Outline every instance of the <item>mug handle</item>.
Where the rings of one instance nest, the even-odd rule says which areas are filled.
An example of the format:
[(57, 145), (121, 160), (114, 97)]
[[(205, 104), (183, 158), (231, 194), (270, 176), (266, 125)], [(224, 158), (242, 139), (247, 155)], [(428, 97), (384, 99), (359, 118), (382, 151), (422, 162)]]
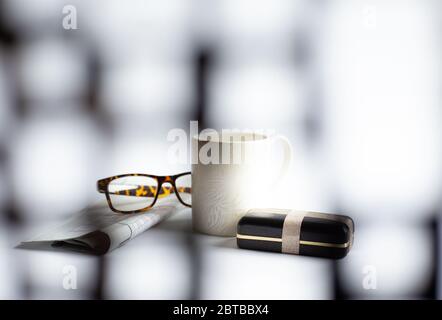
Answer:
[(274, 144), (281, 141), (282, 145), (284, 154), (283, 163), (281, 167), (280, 171), (276, 178), (272, 184), (272, 187), (275, 187), (278, 183), (288, 172), (289, 171), (293, 156), (291, 143), (289, 142), (288, 138), (282, 135), (277, 135), (272, 138)]

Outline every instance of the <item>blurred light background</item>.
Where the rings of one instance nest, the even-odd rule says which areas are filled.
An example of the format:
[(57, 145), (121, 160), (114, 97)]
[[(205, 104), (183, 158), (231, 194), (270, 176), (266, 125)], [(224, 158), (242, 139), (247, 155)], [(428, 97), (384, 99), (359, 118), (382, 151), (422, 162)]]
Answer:
[[(441, 257), (442, 125), (442, 71), (441, 60), (442, 2), (435, 0), (276, 0), (268, 1), (236, 0), (166, 0), (162, 1), (82, 0), (0, 0), (0, 298), (136, 298), (301, 298), (310, 299), (441, 298)], [(356, 223), (355, 246), (347, 258), (337, 261), (236, 250), (231, 239), (215, 239), (189, 233), (189, 212), (102, 258), (74, 254), (18, 250), (12, 248), (25, 237), (27, 228), (65, 217), (98, 198), (94, 185), (99, 178), (129, 172), (169, 174), (187, 170), (189, 166), (167, 162), (167, 133), (174, 128), (189, 129), (189, 120), (199, 120), (199, 128), (269, 129), (288, 136), (294, 148), (294, 164), (274, 203), (281, 207), (343, 213), (352, 216)], [(64, 265), (75, 265), (79, 271), (79, 290), (65, 291), (59, 283)], [(75, 9), (78, 29), (64, 29), (65, 5)], [(376, 288), (364, 287), (367, 267), (375, 272)]]

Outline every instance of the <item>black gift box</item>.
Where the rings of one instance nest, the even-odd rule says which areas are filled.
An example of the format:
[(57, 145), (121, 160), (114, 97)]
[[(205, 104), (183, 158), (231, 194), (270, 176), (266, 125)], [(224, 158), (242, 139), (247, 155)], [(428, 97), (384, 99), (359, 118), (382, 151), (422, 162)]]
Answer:
[(290, 210), (274, 209), (251, 209), (240, 220), (237, 227), (237, 243), (240, 248), (295, 254), (319, 257), (338, 259), (345, 257), (349, 251), (353, 243), (354, 223), (350, 217), (342, 215)]

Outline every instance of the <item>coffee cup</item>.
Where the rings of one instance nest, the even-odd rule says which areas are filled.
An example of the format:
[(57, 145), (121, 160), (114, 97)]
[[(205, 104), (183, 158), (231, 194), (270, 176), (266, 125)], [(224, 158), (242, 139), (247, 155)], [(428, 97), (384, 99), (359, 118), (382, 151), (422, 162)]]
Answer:
[[(201, 233), (220, 236), (235, 236), (237, 223), (242, 216), (251, 208), (262, 206), (265, 199), (270, 197), (277, 184), (288, 171), (292, 158), (292, 146), (286, 137), (279, 135), (270, 135), (252, 132), (224, 132), (210, 131), (209, 133), (192, 136), (192, 220), (194, 230)], [(278, 154), (276, 149), (279, 144), (282, 149), (282, 164), (277, 165), (274, 154)]]

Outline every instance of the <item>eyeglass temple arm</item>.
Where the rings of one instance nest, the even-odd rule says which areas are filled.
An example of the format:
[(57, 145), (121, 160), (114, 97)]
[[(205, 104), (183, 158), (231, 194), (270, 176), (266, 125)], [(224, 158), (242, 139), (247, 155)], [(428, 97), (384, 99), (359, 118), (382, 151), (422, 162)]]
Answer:
[[(108, 191), (110, 194), (121, 195), (140, 197), (154, 197), (157, 192), (157, 187), (153, 186), (138, 185), (137, 188), (118, 190), (119, 191)], [(167, 186), (162, 186), (159, 193), (159, 197), (164, 197), (169, 195), (174, 192), (174, 188)], [(179, 193), (191, 193), (191, 187), (177, 187)], [(105, 193), (107, 188), (103, 186), (103, 183), (100, 184), (100, 180), (97, 185), (97, 188), (100, 193)]]

